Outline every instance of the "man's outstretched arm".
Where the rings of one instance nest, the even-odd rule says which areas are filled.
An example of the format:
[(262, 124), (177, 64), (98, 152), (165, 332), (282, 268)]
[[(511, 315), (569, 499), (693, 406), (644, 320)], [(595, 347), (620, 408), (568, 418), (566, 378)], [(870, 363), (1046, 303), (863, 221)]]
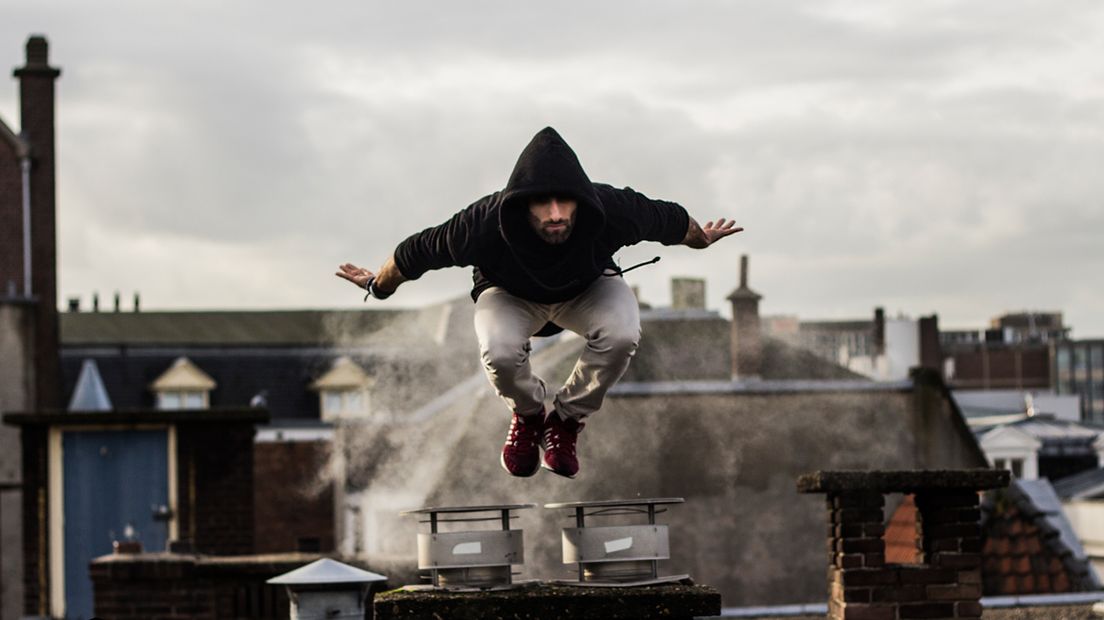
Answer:
[(335, 275), (356, 284), (359, 288), (364, 289), (366, 283), (375, 276), (374, 288), (383, 295), (391, 295), (406, 279), (395, 263), (394, 256), (388, 258), (380, 269), (378, 273), (374, 273), (367, 269), (348, 263), (341, 265)]
[(686, 234), (681, 243), (689, 247), (697, 249), (704, 249), (723, 238), (741, 231), (743, 227), (736, 227), (734, 220), (719, 219), (715, 222), (709, 220), (703, 228), (690, 216)]

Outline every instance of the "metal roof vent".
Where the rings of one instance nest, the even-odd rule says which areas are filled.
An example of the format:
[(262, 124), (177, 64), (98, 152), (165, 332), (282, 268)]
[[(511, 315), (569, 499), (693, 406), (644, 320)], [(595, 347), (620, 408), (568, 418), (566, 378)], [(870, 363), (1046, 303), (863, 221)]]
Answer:
[[(458, 507), (430, 507), (399, 513), (403, 515), (429, 515), (420, 523), (430, 523), (430, 532), (417, 534), (418, 569), (429, 570), (432, 587), (455, 589), (491, 589), (508, 588), (513, 585), (511, 565), (524, 563), (523, 531), (510, 529), (511, 511), (534, 508), (536, 504), (513, 504)], [(500, 522), (501, 530), (473, 530), (442, 532), (438, 528), (441, 523), (463, 523), (490, 522)]]
[[(576, 527), (562, 529), (563, 559), (564, 564), (578, 563), (578, 582), (567, 581), (559, 583), (586, 585), (636, 586), (688, 580), (688, 575), (660, 577), (658, 573), (658, 561), (670, 559), (668, 532), (667, 526), (656, 524), (656, 514), (667, 511), (657, 506), (684, 503), (683, 498), (640, 498), (631, 500), (584, 501), (546, 504), (547, 509), (574, 509)], [(646, 516), (647, 524), (632, 524), (587, 526), (586, 517), (637, 517)]]
[(365, 617), (366, 596), (372, 583), (386, 581), (386, 577), (329, 559), (323, 558), (312, 563), (268, 580), (269, 584), (287, 586), (291, 605), (290, 620), (341, 619), (361, 619)]

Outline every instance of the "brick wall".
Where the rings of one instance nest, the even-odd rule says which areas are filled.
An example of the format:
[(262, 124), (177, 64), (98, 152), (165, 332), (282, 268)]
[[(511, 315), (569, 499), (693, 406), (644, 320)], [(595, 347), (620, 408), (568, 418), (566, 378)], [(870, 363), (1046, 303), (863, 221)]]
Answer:
[(94, 607), (96, 615), (114, 620), (226, 620), (253, 618), (287, 618), (289, 613), (289, 604), (285, 589), (263, 583), (268, 579), (303, 565), (317, 558), (297, 556), (281, 560), (267, 558), (239, 557), (227, 562), (203, 556), (174, 554), (114, 554), (93, 560), (90, 571), (94, 587)]
[[(265, 584), (267, 580), (305, 565), (322, 557), (314, 554), (290, 554), (226, 557), (162, 553), (158, 554), (115, 554), (95, 559), (90, 568), (95, 594), (95, 614), (113, 620), (241, 620), (289, 618), (289, 600), (285, 587)], [(373, 585), (374, 592), (386, 589), (386, 581)]]
[(46, 617), (49, 612), (48, 469), (48, 434), (51, 426), (91, 424), (103, 427), (129, 428), (136, 424), (173, 424), (177, 426), (178, 515), (181, 538), (191, 542), (196, 551), (224, 555), (253, 553), (253, 445), (254, 425), (267, 422), (267, 412), (252, 410), (217, 410), (206, 412), (184, 411), (142, 411), (97, 413), (94, 417), (83, 414), (36, 413), (5, 414), (4, 423), (19, 426), (21, 431), (23, 496), (22, 500), (24, 609), (26, 614)]
[(253, 425), (179, 424), (178, 429), (178, 482), (181, 495), (180, 538), (193, 542), (196, 552), (220, 555), (246, 554), (254, 552), (253, 461)]
[[(334, 498), (332, 482), (320, 482), (320, 474), (328, 461), (331, 443), (327, 441), (276, 441), (256, 443), (254, 447), (254, 529), (256, 538), (255, 553), (298, 551), (328, 552), (334, 549)], [(315, 540), (318, 546), (314, 549), (308, 548)]]
[[(880, 620), (981, 618), (981, 544), (979, 491), (1009, 482), (1007, 472), (975, 470), (959, 472), (822, 472), (800, 479), (799, 488), (806, 492), (827, 493), (829, 618), (833, 620)], [(889, 564), (885, 560), (884, 494), (891, 492), (914, 492), (918, 512), (916, 538), (921, 564)]]

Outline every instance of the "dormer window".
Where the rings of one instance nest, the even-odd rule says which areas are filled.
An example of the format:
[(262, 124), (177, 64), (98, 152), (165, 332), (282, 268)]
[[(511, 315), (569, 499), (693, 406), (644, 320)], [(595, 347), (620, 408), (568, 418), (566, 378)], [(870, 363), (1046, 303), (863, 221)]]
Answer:
[(215, 381), (185, 357), (180, 357), (156, 380), (150, 386), (157, 399), (157, 408), (163, 410), (179, 410), (208, 409), (210, 405), (209, 393), (216, 387)]
[(344, 356), (337, 359), (329, 371), (310, 386), (319, 392), (322, 420), (331, 420), (339, 418), (366, 418), (370, 412), (369, 388), (371, 384), (371, 380), (363, 369), (348, 357)]

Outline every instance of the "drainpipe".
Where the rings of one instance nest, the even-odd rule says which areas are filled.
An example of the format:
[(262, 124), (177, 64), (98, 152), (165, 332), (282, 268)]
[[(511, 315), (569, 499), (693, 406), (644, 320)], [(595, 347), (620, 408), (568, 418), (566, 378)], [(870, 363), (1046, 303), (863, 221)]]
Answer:
[(22, 199), (23, 221), (23, 243), (24, 297), (30, 298), (32, 294), (31, 277), (32, 272), (31, 231), (31, 196), (30, 183), (31, 161), (29, 155), (21, 158), (23, 201)]

